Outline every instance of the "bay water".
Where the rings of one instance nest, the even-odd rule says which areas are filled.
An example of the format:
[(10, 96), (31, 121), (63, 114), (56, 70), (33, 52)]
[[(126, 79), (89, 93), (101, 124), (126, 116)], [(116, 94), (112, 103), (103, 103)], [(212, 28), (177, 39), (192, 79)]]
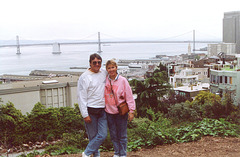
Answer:
[[(83, 71), (83, 69), (70, 69), (70, 67), (89, 67), (89, 57), (91, 53), (96, 53), (98, 49), (98, 45), (61, 45), (61, 54), (52, 54), (53, 46), (30, 46), (20, 47), (21, 54), (19, 55), (16, 54), (17, 50), (16, 47), (0, 48), (0, 75), (6, 74), (23, 75), (29, 75), (30, 72), (34, 70), (44, 70), (67, 71)], [(103, 52), (101, 54), (104, 63), (109, 59), (115, 58), (116, 60), (123, 59), (147, 59), (155, 57), (157, 55), (165, 55), (170, 56), (184, 54), (188, 53), (188, 43), (129, 43), (124, 44), (114, 44), (102, 45), (101, 48)], [(195, 46), (196, 49), (202, 48), (208, 45), (205, 43), (196, 43)], [(205, 51), (201, 51), (201, 53), (208, 53)]]

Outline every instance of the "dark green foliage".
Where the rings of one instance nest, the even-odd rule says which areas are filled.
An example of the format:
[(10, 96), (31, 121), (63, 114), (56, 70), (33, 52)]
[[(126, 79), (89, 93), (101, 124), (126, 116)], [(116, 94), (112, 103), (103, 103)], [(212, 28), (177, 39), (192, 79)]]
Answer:
[(160, 63), (157, 69), (154, 70), (154, 73), (156, 73), (160, 72), (165, 73), (164, 81), (168, 81), (168, 77), (167, 72), (168, 74), (168, 68), (164, 65), (161, 63)]
[[(160, 66), (161, 68), (154, 71), (153, 75), (143, 81), (134, 80), (130, 81), (130, 85), (134, 87), (132, 91), (138, 95), (136, 101), (138, 118), (135, 118), (132, 122), (128, 124), (128, 151), (134, 151), (144, 147), (153, 147), (157, 145), (168, 144), (179, 142), (187, 142), (199, 140), (204, 136), (238, 136), (240, 133), (240, 109), (232, 104), (231, 94), (226, 93), (223, 98), (209, 92), (200, 92), (192, 102), (190, 99), (175, 94), (173, 91), (169, 91), (170, 87), (167, 82), (168, 80), (167, 74), (164, 68)], [(74, 108), (67, 107), (55, 108), (47, 108), (43, 105), (39, 103), (35, 105), (32, 111), (25, 116), (21, 114), (20, 110), (15, 109), (13, 104), (9, 102), (5, 105), (0, 105), (0, 142), (6, 147), (13, 145), (18, 145), (25, 143), (45, 140), (50, 141), (57, 139), (62, 139), (56, 145), (47, 147), (45, 153), (54, 155), (78, 153), (85, 149), (88, 143), (83, 121), (77, 103)], [(113, 146), (109, 135), (100, 148), (101, 151), (113, 151)]]
[(167, 94), (167, 95), (164, 96), (159, 103), (159, 111), (163, 112), (165, 114), (172, 114), (168, 112), (171, 111), (171, 108), (174, 108), (175, 104), (183, 103), (187, 101), (192, 101), (192, 98), (188, 97), (178, 94), (176, 94), (174, 90), (169, 90)]
[(136, 80), (135, 79), (130, 81), (130, 85), (133, 86), (133, 93), (137, 94), (136, 105), (137, 112), (139, 117), (144, 117), (145, 115), (145, 109), (148, 108), (152, 108), (156, 110), (158, 110), (158, 106), (159, 100), (162, 96), (166, 94), (167, 92), (171, 87), (166, 80), (166, 73), (164, 72), (156, 72), (158, 73), (154, 73), (153, 76), (148, 78), (144, 80), (144, 82)]
[(146, 118), (142, 118), (136, 119), (133, 122), (133, 126), (132, 128), (128, 130), (129, 137), (128, 150), (130, 151), (134, 151), (142, 147), (152, 147), (157, 145), (169, 143), (173, 143), (175, 142), (174, 138), (170, 133), (172, 129), (171, 127), (171, 123), (168, 119), (164, 118), (162, 114), (160, 113), (154, 114), (154, 113), (151, 109), (147, 111), (150, 118), (151, 119)]
[(169, 90), (169, 93), (168, 91), (167, 96), (162, 99), (162, 102), (166, 104), (173, 105), (177, 103), (181, 103), (186, 101), (189, 100), (187, 101), (192, 101), (192, 98), (188, 97), (178, 94), (176, 94), (174, 90)]
[(56, 135), (59, 135), (61, 130), (60, 129), (62, 128), (59, 128), (61, 124), (60, 123), (60, 113), (57, 108), (47, 108), (41, 104), (39, 103), (35, 105), (32, 111), (28, 116), (29, 123), (31, 124), (31, 127), (30, 131), (32, 134), (31, 140), (33, 141), (33, 142), (46, 140), (48, 135), (52, 134), (55, 135), (56, 138), (60, 138)]
[(156, 116), (159, 118), (155, 121), (152, 121), (146, 118), (141, 118), (134, 120), (135, 128), (128, 129), (129, 134), (128, 151), (135, 151), (141, 148), (145, 147), (152, 147), (156, 145), (168, 144), (175, 143), (190, 142), (200, 140), (204, 136), (217, 136), (224, 137), (228, 136), (237, 137), (239, 136), (239, 132), (240, 126), (229, 122), (223, 119), (215, 120), (217, 119), (203, 119), (202, 121), (196, 122), (186, 123), (188, 124), (178, 127), (173, 127), (168, 119), (161, 117)]
[(52, 155), (72, 154), (74, 154), (78, 153), (86, 147), (88, 143), (88, 139), (86, 139), (84, 130), (79, 132), (71, 133), (64, 133), (61, 141), (56, 144), (52, 146), (47, 147), (44, 152), (45, 153)]
[(22, 115), (20, 111), (15, 108), (13, 104), (9, 102), (5, 105), (0, 105), (0, 139), (1, 143), (7, 147), (10, 145), (20, 145), (23, 143), (28, 143), (29, 141), (33, 142), (40, 141), (50, 141), (61, 138), (63, 133), (70, 133), (79, 132), (79, 130), (84, 130), (83, 120), (76, 105), (75, 104), (75, 108), (66, 107), (56, 108), (47, 108), (40, 103), (35, 104), (35, 105), (31, 112), (27, 114), (27, 116)]
[(239, 108), (233, 104), (233, 102), (229, 94), (227, 92), (222, 99), (220, 96), (214, 94), (209, 92), (205, 92), (201, 91), (195, 98), (195, 100), (190, 103), (189, 107), (194, 109), (200, 116), (202, 118), (212, 118), (217, 119), (222, 118), (226, 118), (233, 114), (231, 113), (238, 112)]
[[(237, 110), (231, 113), (227, 118), (227, 120), (231, 122), (240, 126), (240, 109), (237, 109)], [(238, 132), (240, 135), (240, 128)]]
[(0, 107), (0, 144), (1, 144), (6, 148), (7, 148), (15, 143), (15, 137), (16, 133), (15, 131), (19, 124), (23, 121), (24, 117), (20, 111), (16, 109), (12, 103), (10, 102), (9, 102), (5, 105), (1, 104)]
[(189, 104), (187, 103), (178, 103), (180, 104), (175, 104), (170, 107), (168, 113), (168, 117), (174, 120), (176, 123), (186, 121), (193, 121), (191, 122), (201, 119), (200, 115), (199, 114), (195, 109), (191, 108)]
[(236, 131), (240, 129), (239, 126), (236, 125), (226, 121), (223, 119), (218, 120), (214, 119), (208, 119), (206, 118), (201, 121), (193, 123), (190, 123), (190, 125), (181, 127), (178, 129), (175, 136), (177, 141), (180, 142), (189, 142), (198, 140), (203, 136), (219, 136), (223, 137), (230, 136), (235, 137), (239, 136)]
[(31, 140), (37, 141), (50, 140), (61, 138), (62, 134), (68, 132), (74, 132), (85, 129), (84, 128), (83, 121), (81, 117), (76, 110), (76, 109), (68, 107), (52, 108), (45, 108), (42, 104), (38, 103), (34, 107), (32, 111), (28, 116), (29, 124), (30, 122), (31, 126), (30, 132), (32, 132), (33, 136), (32, 138), (31, 136)]

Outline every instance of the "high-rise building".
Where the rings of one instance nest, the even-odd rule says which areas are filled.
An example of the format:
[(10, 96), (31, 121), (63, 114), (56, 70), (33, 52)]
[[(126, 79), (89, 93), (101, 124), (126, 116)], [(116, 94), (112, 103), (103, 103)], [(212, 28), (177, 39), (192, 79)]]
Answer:
[(236, 45), (236, 54), (240, 54), (240, 11), (233, 11), (231, 12), (226, 12), (224, 13), (223, 24), (223, 42), (226, 43), (235, 43)]

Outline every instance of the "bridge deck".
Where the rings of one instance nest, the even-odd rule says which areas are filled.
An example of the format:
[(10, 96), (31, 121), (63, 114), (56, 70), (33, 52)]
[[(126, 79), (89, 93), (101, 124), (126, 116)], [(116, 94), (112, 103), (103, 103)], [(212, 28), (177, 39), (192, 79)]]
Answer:
[[(194, 41), (196, 42), (190, 41), (104, 41), (100, 43), (103, 44), (115, 44), (132, 43), (140, 43), (138, 44), (145, 43), (220, 43), (220, 41)], [(58, 44), (63, 45), (70, 45), (87, 44), (98, 44), (98, 42), (58, 42)], [(27, 46), (45, 46), (52, 45), (57, 42), (53, 42), (55, 43), (41, 43), (25, 44), (19, 44), (19, 46), (22, 46), (20, 47)], [(14, 47), (18, 46), (17, 44), (9, 44), (7, 45), (0, 45), (0, 49), (2, 47)]]

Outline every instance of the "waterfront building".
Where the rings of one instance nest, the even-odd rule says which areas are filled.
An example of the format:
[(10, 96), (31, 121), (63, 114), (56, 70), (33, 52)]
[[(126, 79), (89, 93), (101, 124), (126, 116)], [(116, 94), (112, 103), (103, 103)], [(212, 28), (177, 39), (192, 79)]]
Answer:
[(235, 55), (236, 51), (236, 44), (234, 43), (219, 43), (217, 44), (208, 44), (208, 57), (214, 56), (218, 56), (220, 54), (218, 53), (224, 52), (225, 55)]
[(179, 55), (181, 56), (183, 61), (186, 60), (191, 61), (195, 61), (203, 58), (207, 55), (204, 53), (191, 53), (190, 55), (188, 54), (183, 54)]
[(67, 106), (74, 107), (74, 104), (77, 103), (77, 81), (79, 77), (80, 76), (76, 76), (72, 75), (71, 76), (63, 77), (57, 77), (47, 78), (29, 81), (20, 81), (8, 83), (4, 83), (0, 84), (0, 97), (5, 105), (7, 102), (11, 102), (14, 104), (15, 108), (21, 110), (22, 114), (30, 113), (36, 103), (40, 102), (41, 103), (47, 107), (65, 107)]

